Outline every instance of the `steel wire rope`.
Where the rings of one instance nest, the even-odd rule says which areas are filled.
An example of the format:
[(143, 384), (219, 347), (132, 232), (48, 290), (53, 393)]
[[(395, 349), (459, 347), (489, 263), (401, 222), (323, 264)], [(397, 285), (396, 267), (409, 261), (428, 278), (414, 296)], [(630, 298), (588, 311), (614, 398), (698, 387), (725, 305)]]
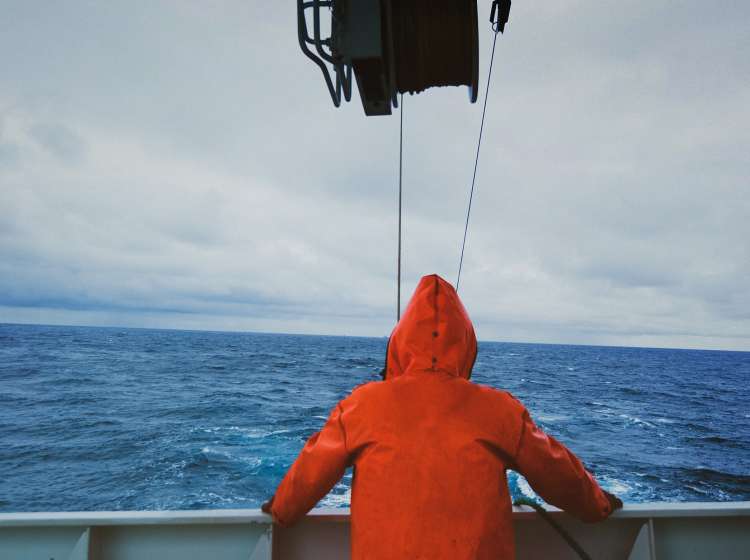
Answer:
[[(455, 288), (458, 293), (469, 224), (475, 186), (482, 138), (491, 81), (497, 38), (502, 29), (501, 23), (495, 23), (491, 18), (494, 33), (491, 57), (490, 61), (481, 121), (477, 145), (469, 199), (460, 256), (457, 278)], [(513, 502), (514, 506), (526, 505), (534, 509), (555, 531), (559, 533), (566, 542), (579, 556), (583, 560), (591, 560), (591, 558), (575, 539), (559, 524), (554, 520), (542, 506), (531, 500), (522, 498)]]
[(476, 153), (469, 200), (466, 217), (458, 271), (455, 290), (458, 291), (460, 280), (470, 217), (479, 159), (480, 151), (489, 93), (497, 38), (500, 29), (493, 25), (494, 35), (491, 58), (489, 68), (486, 89)]
[(402, 190), (403, 168), (403, 124), (404, 108), (403, 93), (401, 93), (399, 109), (400, 117), (399, 142), (399, 179), (398, 202), (398, 246), (397, 269), (397, 323), (400, 319), (401, 309), (401, 282), (402, 260)]

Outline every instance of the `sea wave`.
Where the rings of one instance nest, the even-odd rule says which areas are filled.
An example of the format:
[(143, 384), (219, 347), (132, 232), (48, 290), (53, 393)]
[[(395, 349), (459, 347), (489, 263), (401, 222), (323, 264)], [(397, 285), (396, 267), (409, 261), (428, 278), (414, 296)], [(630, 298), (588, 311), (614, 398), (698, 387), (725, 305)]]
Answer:
[[(0, 402), (0, 480), (4, 481), (1, 511), (36, 511), (229, 507), (257, 507), (271, 495), (309, 436), (323, 426), (331, 409), (357, 385), (375, 378), (371, 369), (382, 366), (386, 339), (271, 335), (0, 325)], [(750, 434), (747, 429), (750, 368), (750, 354), (489, 343), (481, 342), (473, 378), (491, 386), (512, 391), (544, 429), (578, 453), (603, 486), (629, 501), (750, 500)], [(351, 475), (347, 475), (321, 504), (337, 507), (350, 503)], [(515, 496), (536, 496), (527, 480), (509, 472), (509, 485)]]

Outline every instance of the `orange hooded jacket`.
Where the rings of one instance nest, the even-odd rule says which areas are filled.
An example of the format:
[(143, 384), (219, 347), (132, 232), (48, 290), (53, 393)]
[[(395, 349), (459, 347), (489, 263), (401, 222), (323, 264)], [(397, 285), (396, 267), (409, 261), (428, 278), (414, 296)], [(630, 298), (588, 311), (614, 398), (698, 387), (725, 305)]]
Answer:
[(612, 512), (608, 498), (572, 452), (536, 427), (524, 406), (508, 393), (468, 381), (478, 348), (472, 324), (453, 287), (437, 275), (423, 277), (390, 339), (387, 352), (385, 380), (361, 385), (335, 407), (322, 430), (310, 438), (269, 502), (274, 521), (286, 527), (301, 518), (339, 481), (348, 466), (354, 466), (351, 506), (351, 543), (353, 560), (438, 559), (515, 559), (510, 495), (506, 478), (507, 468), (522, 473), (542, 499), (585, 521), (603, 520)]

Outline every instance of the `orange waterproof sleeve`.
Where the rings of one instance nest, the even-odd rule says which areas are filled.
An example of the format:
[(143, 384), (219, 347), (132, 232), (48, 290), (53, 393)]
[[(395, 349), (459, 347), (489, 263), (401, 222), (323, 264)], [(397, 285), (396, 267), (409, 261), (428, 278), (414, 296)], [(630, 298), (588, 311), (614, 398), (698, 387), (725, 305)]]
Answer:
[(528, 481), (534, 490), (548, 503), (560, 508), (586, 522), (593, 522), (605, 519), (612, 511), (608, 499), (592, 476), (584, 467), (579, 459), (563, 445), (539, 429), (530, 417), (528, 411), (524, 409), (522, 421), (521, 434), (515, 460), (518, 470)]
[(350, 462), (350, 455), (347, 449), (344, 429), (341, 417), (342, 411), (340, 403), (333, 410), (322, 430), (311, 436), (278, 487), (270, 505), (270, 511), (275, 522), (283, 526), (291, 525), (313, 508), (341, 478)]

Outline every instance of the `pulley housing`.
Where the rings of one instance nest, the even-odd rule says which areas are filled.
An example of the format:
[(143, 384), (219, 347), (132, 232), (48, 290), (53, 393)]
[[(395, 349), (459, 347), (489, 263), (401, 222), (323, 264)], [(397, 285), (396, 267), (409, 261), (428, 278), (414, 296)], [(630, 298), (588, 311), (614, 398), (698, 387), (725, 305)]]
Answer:
[[(398, 93), (417, 93), (436, 86), (468, 86), (470, 102), (475, 102), (478, 94), (478, 33), (476, 0), (298, 0), (298, 36), (301, 49), (321, 69), (334, 105), (338, 107), (343, 99), (350, 102), (354, 75), (366, 115), (388, 115), (397, 104)], [(503, 29), (510, 7), (510, 0), (494, 0), (492, 18), (504, 16), (505, 20), (498, 23), (498, 31)]]

